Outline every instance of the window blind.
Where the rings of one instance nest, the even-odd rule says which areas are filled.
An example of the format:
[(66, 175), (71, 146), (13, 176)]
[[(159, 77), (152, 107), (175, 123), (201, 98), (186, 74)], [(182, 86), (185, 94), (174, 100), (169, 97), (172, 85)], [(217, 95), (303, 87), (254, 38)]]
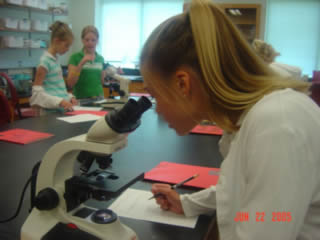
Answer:
[(100, 50), (106, 61), (107, 61), (117, 66), (130, 67), (133, 65), (137, 64), (142, 46), (154, 28), (166, 19), (183, 11), (183, 0), (101, 0), (100, 5), (97, 9), (99, 17), (96, 24), (99, 28), (101, 34), (100, 41)]

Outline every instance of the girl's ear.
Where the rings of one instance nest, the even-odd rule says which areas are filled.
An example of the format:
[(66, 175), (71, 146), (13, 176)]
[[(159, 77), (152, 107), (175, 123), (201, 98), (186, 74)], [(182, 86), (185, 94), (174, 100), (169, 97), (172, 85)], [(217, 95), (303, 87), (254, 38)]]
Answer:
[(189, 72), (184, 70), (178, 70), (175, 74), (175, 81), (178, 92), (180, 92), (182, 96), (184, 96), (185, 97), (190, 95), (191, 91), (191, 76)]

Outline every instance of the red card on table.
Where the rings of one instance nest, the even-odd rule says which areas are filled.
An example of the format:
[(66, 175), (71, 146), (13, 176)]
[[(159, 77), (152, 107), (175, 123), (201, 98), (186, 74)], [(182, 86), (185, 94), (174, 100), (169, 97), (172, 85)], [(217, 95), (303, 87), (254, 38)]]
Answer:
[(35, 131), (28, 130), (24, 129), (20, 129), (16, 128), (18, 129), (7, 130), (7, 131), (0, 132), (0, 140), (14, 143), (21, 144), (26, 144), (44, 139), (51, 137), (53, 134), (46, 133)]
[(216, 185), (218, 181), (220, 168), (212, 168), (193, 165), (173, 163), (169, 162), (162, 162), (154, 168), (144, 174), (144, 179), (159, 182), (163, 182), (167, 183), (176, 184), (196, 174), (200, 174), (197, 178), (185, 183), (184, 186), (188, 186), (200, 188), (207, 188), (213, 185)]
[(101, 116), (107, 115), (106, 114), (109, 112), (105, 111), (98, 111), (82, 110), (75, 110), (77, 111), (72, 111), (64, 113), (67, 115), (72, 115), (87, 114), (91, 114)]
[(200, 124), (193, 128), (190, 133), (204, 134), (215, 135), (221, 135), (223, 134), (223, 130), (219, 127), (214, 125), (200, 125)]

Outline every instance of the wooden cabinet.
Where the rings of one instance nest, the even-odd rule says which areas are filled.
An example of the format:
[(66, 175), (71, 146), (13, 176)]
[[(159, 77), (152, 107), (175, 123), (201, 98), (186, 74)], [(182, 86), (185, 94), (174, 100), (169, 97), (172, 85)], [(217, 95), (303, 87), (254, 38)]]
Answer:
[(129, 85), (129, 92), (132, 93), (147, 93), (144, 88), (143, 83), (142, 81), (132, 81)]
[[(261, 4), (232, 4), (216, 3), (224, 12), (238, 27), (244, 35), (247, 40), (248, 40), (251, 44), (254, 38), (259, 38), (260, 32), (260, 24), (261, 8)], [(191, 3), (184, 3), (183, 7), (183, 11), (187, 11)]]
[[(129, 85), (129, 93), (147, 93), (144, 88), (143, 86), (143, 82), (141, 81), (131, 81)], [(104, 97), (107, 98), (110, 96), (110, 92), (108, 87), (105, 87), (103, 88), (104, 92)], [(120, 94), (113, 92), (112, 94), (113, 96), (117, 96)]]
[(251, 44), (254, 39), (255, 38), (259, 38), (260, 32), (260, 23), (261, 9), (261, 5), (259, 4), (218, 4), (221, 8), (238, 27), (243, 34)]

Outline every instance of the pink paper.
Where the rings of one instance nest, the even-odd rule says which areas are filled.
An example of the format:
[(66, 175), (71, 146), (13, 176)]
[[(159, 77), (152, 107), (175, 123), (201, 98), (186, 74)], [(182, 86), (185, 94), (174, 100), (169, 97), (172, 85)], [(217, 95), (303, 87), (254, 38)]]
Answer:
[(14, 143), (21, 144), (26, 144), (44, 139), (51, 137), (53, 134), (46, 133), (35, 131), (28, 130), (24, 129), (11, 129), (13, 130), (9, 130), (1, 132), (0, 133), (0, 140)]
[(191, 133), (203, 134), (216, 135), (221, 135), (223, 134), (223, 130), (217, 126), (213, 125), (197, 125), (196, 127), (191, 130)]
[(193, 165), (182, 164), (167, 162), (162, 162), (154, 168), (144, 174), (144, 179), (153, 181), (157, 182), (161, 182), (173, 184), (176, 184), (196, 174), (200, 174), (197, 178), (185, 183), (184, 186), (187, 186), (199, 188), (207, 188), (211, 186), (215, 186), (218, 181), (220, 168), (212, 168)]
[(98, 111), (82, 110), (78, 110), (76, 111), (72, 111), (64, 113), (67, 115), (72, 115), (87, 114), (91, 114), (101, 116), (107, 115), (106, 114), (109, 112), (105, 111)]

